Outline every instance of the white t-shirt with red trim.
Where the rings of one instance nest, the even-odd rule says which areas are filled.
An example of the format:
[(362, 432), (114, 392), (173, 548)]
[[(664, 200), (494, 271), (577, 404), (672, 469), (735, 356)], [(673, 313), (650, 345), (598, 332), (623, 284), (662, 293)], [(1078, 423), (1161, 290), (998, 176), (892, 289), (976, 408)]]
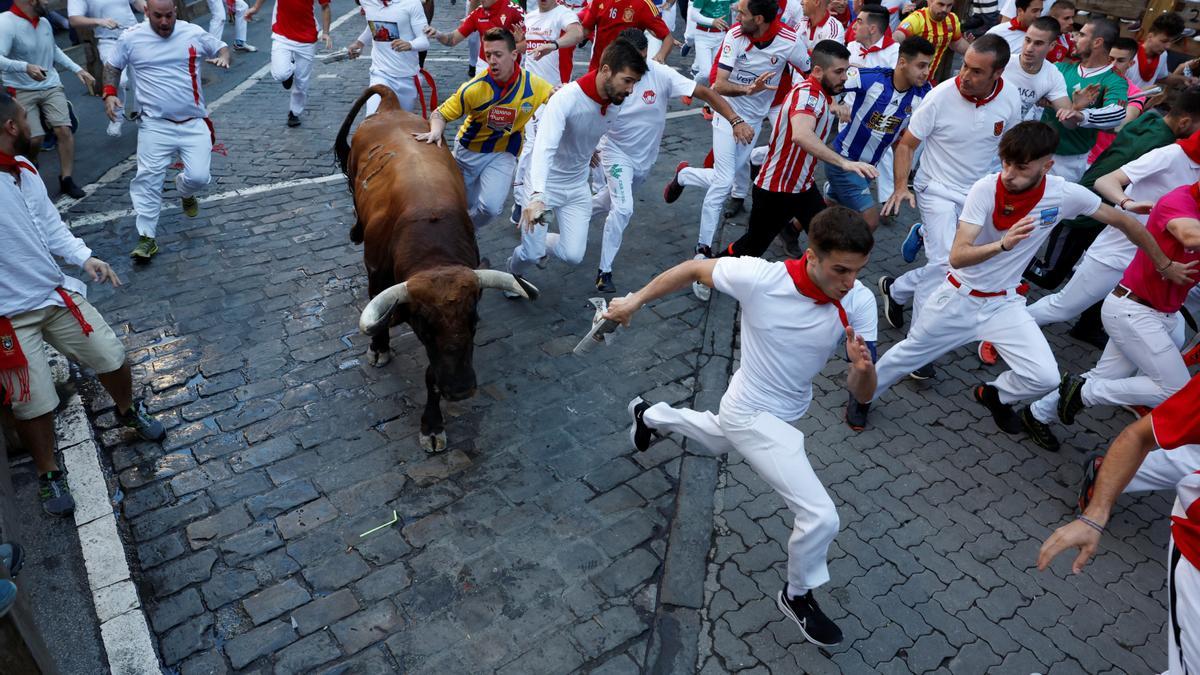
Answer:
[[(280, 37), (301, 44), (314, 44), (318, 38), (318, 30), (313, 0), (276, 0), (273, 8), (272, 21), (272, 32), (274, 37)], [(323, 6), (329, 5), (330, 0), (316, 0), (316, 4)]]
[(170, 37), (164, 38), (155, 33), (149, 23), (145, 21), (122, 33), (107, 64), (119, 69), (132, 67), (138, 74), (136, 97), (142, 116), (181, 122), (190, 119), (208, 117), (201, 85), (201, 66), (204, 59), (213, 58), (227, 45), (198, 26), (184, 21), (177, 21)]
[[(775, 31), (766, 44), (754, 42), (744, 34), (740, 24), (734, 25), (725, 35), (715, 67), (729, 72), (729, 81), (747, 86), (764, 73), (773, 73), (770, 84), (779, 84), (782, 71), (789, 64), (804, 72), (811, 68), (811, 62), (806, 45), (794, 30), (776, 22), (768, 32)], [(757, 125), (766, 115), (776, 92), (765, 89), (752, 95), (727, 98), (728, 102), (735, 112), (751, 125)]]
[(830, 108), (831, 101), (817, 80), (810, 77), (799, 82), (788, 95), (773, 126), (767, 157), (755, 180), (755, 185), (764, 190), (783, 193), (799, 193), (808, 190), (813, 184), (818, 159), (792, 140), (794, 115), (809, 116), (815, 119), (814, 132), (819, 139), (826, 139), (832, 128), (835, 117)]
[(695, 80), (682, 75), (673, 68), (650, 59), (647, 63), (647, 71), (621, 106), (616, 121), (601, 140), (599, 150), (607, 156), (614, 153), (622, 157), (639, 172), (649, 172), (657, 159), (665, 127), (666, 115), (670, 101), (675, 98), (693, 95), (696, 85)]
[(580, 23), (578, 16), (568, 8), (562, 5), (557, 5), (548, 12), (542, 12), (535, 1), (530, 3), (524, 18), (524, 32), (526, 43), (526, 55), (522, 65), (526, 70), (548, 81), (554, 86), (559, 86), (570, 79), (573, 65), (571, 49), (559, 49), (538, 60), (535, 53), (540, 46), (553, 42), (563, 35), (569, 26)]

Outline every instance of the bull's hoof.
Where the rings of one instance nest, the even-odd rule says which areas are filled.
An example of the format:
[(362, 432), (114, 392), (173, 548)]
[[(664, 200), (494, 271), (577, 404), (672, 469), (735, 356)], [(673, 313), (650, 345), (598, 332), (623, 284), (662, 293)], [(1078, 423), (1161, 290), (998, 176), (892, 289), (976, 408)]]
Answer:
[(390, 349), (380, 351), (376, 351), (369, 347), (367, 351), (367, 360), (368, 364), (374, 367), (382, 367), (389, 363), (392, 357), (392, 353)]
[(422, 448), (428, 453), (436, 453), (445, 450), (447, 446), (447, 438), (445, 432), (441, 432), (427, 435), (423, 433), (419, 433), (419, 441)]

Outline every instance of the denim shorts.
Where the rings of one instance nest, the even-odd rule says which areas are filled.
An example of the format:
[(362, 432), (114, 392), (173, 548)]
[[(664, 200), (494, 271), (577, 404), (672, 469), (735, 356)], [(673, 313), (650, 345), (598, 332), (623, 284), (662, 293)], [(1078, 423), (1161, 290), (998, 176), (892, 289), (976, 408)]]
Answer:
[(859, 212), (863, 212), (876, 205), (876, 200), (870, 186), (870, 181), (853, 172), (846, 171), (829, 164), (825, 164), (825, 171), (830, 187), (829, 196), (833, 201)]

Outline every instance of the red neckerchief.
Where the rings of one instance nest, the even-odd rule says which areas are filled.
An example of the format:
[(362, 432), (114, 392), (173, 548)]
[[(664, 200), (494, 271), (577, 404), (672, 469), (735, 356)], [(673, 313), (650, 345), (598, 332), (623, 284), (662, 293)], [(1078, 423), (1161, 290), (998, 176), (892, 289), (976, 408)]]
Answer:
[(769, 45), (779, 32), (783, 26), (777, 17), (769, 25), (766, 31), (757, 40), (751, 39), (748, 49), (756, 47), (760, 49), (764, 49)]
[(1192, 198), (1196, 201), (1198, 206), (1200, 206), (1200, 182), (1194, 183), (1190, 186), (1189, 191)]
[(581, 89), (587, 96), (600, 105), (601, 114), (605, 115), (609, 106), (611, 101), (602, 98), (599, 93), (596, 83), (596, 79), (597, 71), (592, 70), (576, 80)]
[(1010, 21), (1009, 28), (1015, 31), (1025, 32), (1026, 28), (1021, 25), (1018, 19), (1015, 18)]
[(894, 44), (894, 40), (891, 35), (885, 33), (881, 41), (870, 47), (866, 47), (861, 52), (863, 56), (873, 53), (880, 52)]
[(1200, 164), (1200, 130), (1186, 138), (1178, 140), (1177, 143), (1184, 151), (1190, 160), (1195, 163)]
[(1008, 230), (1018, 221), (1029, 213), (1043, 197), (1047, 182), (1045, 177), (1035, 186), (1023, 192), (1015, 194), (1008, 192), (999, 176), (997, 176), (996, 183), (995, 200), (992, 217), (992, 222), (996, 229), (1002, 231)]
[(808, 20), (808, 38), (810, 42), (814, 39), (816, 31), (827, 23), (831, 17), (831, 15), (827, 9), (824, 15), (819, 22), (815, 24), (810, 20)]
[(61, 287), (55, 289), (64, 303), (65, 307), (76, 320), (80, 324), (82, 332), (86, 336), (93, 332), (93, 327), (87, 322), (78, 306), (71, 298), (66, 290)]
[(969, 96), (962, 92), (960, 78), (956, 76), (955, 81), (956, 88), (962, 97), (968, 101), (974, 103), (977, 108), (987, 104), (996, 98), (1001, 91), (1004, 85), (1003, 77), (999, 79), (993, 91), (987, 96), (981, 99)]
[(798, 260), (790, 259), (785, 261), (785, 267), (797, 290), (800, 294), (813, 300), (817, 305), (832, 304), (836, 307), (841, 322), (844, 327), (849, 327), (847, 314), (839, 301), (830, 297), (811, 280), (807, 270), (807, 252)]
[(1143, 44), (1139, 43), (1137, 56), (1139, 75), (1143, 81), (1153, 84), (1152, 79), (1157, 69), (1158, 62), (1162, 57), (1162, 53), (1151, 59), (1146, 52)]
[(504, 98), (507, 93), (513, 85), (515, 85), (520, 77), (521, 71), (519, 67), (514, 66), (513, 76), (507, 82), (500, 82), (491, 77), (490, 72), (487, 77), (490, 79), (500, 88), (501, 92), (498, 98)]
[(20, 182), (20, 169), (24, 168), (36, 174), (36, 170), (31, 164), (26, 161), (17, 159), (16, 157), (0, 152), (0, 171), (8, 173), (13, 176), (18, 185)]
[(9, 11), (18, 16), (30, 22), (36, 30), (40, 19), (38, 16), (31, 17), (27, 15), (14, 3), (11, 7)]
[(16, 402), (25, 402), (31, 399), (28, 366), (28, 362), (20, 347), (11, 321), (5, 317), (0, 317), (0, 386), (3, 390), (3, 394), (0, 398), (0, 403), (6, 405)]

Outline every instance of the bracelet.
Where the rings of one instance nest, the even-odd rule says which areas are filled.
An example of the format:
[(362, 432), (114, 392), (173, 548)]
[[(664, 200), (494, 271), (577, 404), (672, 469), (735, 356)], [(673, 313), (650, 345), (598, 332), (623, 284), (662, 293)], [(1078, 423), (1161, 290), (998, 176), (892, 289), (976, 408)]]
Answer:
[(102, 98), (106, 98), (110, 96), (117, 96), (118, 94), (116, 86), (112, 85), (104, 85), (102, 92)]
[(1127, 197), (1123, 199), (1118, 203), (1118, 208), (1124, 210), (1125, 204), (1131, 201), (1133, 201), (1132, 198)]
[(555, 41), (554, 39), (553, 44), (556, 50), (561, 50), (561, 46), (556, 39)]
[(1103, 533), (1104, 527), (1095, 521), (1089, 518), (1082, 514), (1077, 516), (1077, 520), (1081, 521), (1099, 533)]
[(731, 127), (735, 127), (739, 124), (744, 124), (745, 120), (739, 116), (735, 116), (734, 120), (730, 120)]
[(1008, 248), (1005, 248), (1004, 241), (1003, 237), (999, 242), (1001, 251), (1005, 252), (1009, 252), (1013, 249)]
[(1156, 267), (1156, 271), (1160, 274), (1164, 273), (1171, 265), (1175, 261), (1170, 260), (1161, 268)]

